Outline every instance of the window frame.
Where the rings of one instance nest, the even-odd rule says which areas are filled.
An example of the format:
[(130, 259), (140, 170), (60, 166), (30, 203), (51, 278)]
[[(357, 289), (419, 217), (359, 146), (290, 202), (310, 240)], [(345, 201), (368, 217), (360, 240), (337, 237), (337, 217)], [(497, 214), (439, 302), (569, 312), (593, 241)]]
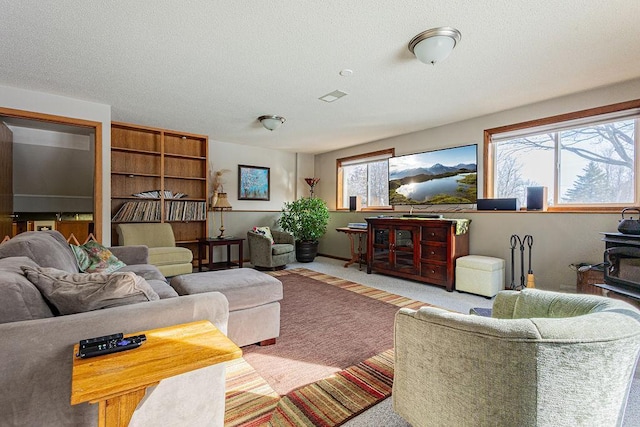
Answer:
[[(350, 163), (362, 160), (362, 163), (369, 163), (364, 159), (384, 156), (388, 156), (390, 158), (395, 156), (395, 148), (388, 148), (390, 149), (385, 149), (342, 158), (336, 159), (336, 211), (348, 211), (349, 207), (342, 206), (343, 196), (343, 177), (342, 168), (344, 163)], [(368, 206), (361, 209), (362, 211), (373, 210), (392, 210), (393, 206), (387, 205), (385, 206)]]
[[(568, 113), (548, 117), (499, 127), (484, 130), (483, 164), (484, 168), (483, 175), (483, 194), (485, 198), (494, 194), (494, 166), (495, 150), (492, 139), (493, 135), (552, 125), (575, 120), (586, 119), (602, 115), (621, 112), (640, 108), (640, 99), (629, 101)], [(554, 212), (620, 212), (621, 204), (612, 204), (599, 206), (586, 204), (570, 206), (549, 206), (547, 211)], [(636, 183), (633, 206), (637, 206), (640, 201), (640, 153), (639, 144), (640, 126), (637, 125), (634, 152), (634, 177)], [(557, 170), (554, 174), (554, 185), (557, 185), (558, 175)]]

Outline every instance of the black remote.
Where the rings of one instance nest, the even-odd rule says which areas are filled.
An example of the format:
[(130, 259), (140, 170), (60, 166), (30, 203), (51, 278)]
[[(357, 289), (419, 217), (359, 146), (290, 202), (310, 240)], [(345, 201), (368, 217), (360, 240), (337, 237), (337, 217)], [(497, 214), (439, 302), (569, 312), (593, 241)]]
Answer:
[(127, 350), (139, 347), (146, 339), (146, 335), (143, 334), (134, 336), (123, 338), (123, 337), (111, 339), (105, 342), (100, 343), (96, 345), (84, 348), (80, 348), (77, 357), (83, 358), (87, 358), (99, 356)]
[(81, 349), (93, 346), (97, 346), (99, 344), (104, 343), (110, 340), (123, 338), (123, 333), (118, 333), (116, 334), (108, 335), (81, 340), (79, 343), (79, 346)]

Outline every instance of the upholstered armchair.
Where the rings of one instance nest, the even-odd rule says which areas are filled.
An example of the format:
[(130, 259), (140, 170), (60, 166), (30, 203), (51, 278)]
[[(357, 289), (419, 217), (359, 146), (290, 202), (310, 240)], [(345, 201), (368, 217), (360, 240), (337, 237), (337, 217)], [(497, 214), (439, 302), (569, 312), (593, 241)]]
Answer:
[(146, 245), (149, 249), (149, 264), (157, 266), (164, 276), (167, 277), (191, 273), (193, 270), (192, 262), (193, 258), (193, 253), (189, 249), (176, 246), (173, 230), (170, 223), (129, 223), (125, 224), (118, 224), (116, 229), (119, 237), (119, 244), (123, 246), (138, 245)]
[(491, 318), (455, 313), (431, 307), (424, 307), (418, 310), (401, 309), (395, 317), (395, 371), (392, 397), (394, 410), (413, 426), (597, 426), (620, 426), (640, 350), (640, 312), (626, 302), (592, 295), (565, 294), (526, 288), (522, 292), (502, 291), (495, 298)]
[(279, 269), (284, 268), (287, 264), (295, 261), (295, 240), (293, 236), (283, 231), (269, 230), (273, 239), (273, 244), (268, 236), (249, 230), (247, 233), (247, 238), (250, 255), (250, 261), (253, 266), (257, 268), (270, 269)]

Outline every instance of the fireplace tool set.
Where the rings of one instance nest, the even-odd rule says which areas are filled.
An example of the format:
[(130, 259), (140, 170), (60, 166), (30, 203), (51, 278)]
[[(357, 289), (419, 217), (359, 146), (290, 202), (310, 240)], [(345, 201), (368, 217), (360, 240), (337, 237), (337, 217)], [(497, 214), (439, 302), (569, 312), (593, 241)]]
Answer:
[[(522, 238), (518, 235), (513, 234), (510, 239), (511, 259), (511, 276), (510, 289), (515, 290), (521, 290), (526, 287), (531, 288), (535, 288), (535, 282), (532, 267), (531, 256), (533, 244), (533, 237), (530, 235), (526, 235)], [(515, 279), (515, 262), (516, 254), (515, 252), (518, 247), (520, 251), (520, 284), (516, 286)], [(528, 268), (526, 282), (525, 281), (525, 245), (528, 249)]]

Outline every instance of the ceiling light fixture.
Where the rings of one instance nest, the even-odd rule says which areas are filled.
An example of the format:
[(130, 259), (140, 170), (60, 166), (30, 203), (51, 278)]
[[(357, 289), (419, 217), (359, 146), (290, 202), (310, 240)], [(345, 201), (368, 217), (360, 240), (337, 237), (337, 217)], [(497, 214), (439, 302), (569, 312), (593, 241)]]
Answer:
[(409, 42), (408, 48), (422, 63), (435, 65), (434, 64), (447, 58), (461, 38), (461, 34), (458, 30), (451, 27), (440, 27), (425, 31), (417, 35)]
[(274, 115), (262, 115), (258, 119), (265, 128), (272, 131), (281, 126), (286, 120), (285, 118), (280, 116)]

